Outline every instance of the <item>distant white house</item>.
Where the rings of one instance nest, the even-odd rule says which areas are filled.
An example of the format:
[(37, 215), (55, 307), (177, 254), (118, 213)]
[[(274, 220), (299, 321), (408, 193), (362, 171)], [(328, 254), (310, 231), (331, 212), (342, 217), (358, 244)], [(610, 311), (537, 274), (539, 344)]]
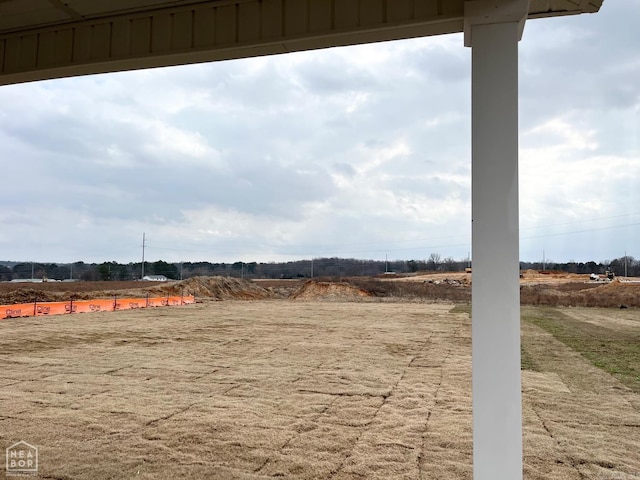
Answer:
[(166, 276), (162, 275), (146, 275), (141, 279), (144, 281), (162, 282), (166, 282), (168, 279)]

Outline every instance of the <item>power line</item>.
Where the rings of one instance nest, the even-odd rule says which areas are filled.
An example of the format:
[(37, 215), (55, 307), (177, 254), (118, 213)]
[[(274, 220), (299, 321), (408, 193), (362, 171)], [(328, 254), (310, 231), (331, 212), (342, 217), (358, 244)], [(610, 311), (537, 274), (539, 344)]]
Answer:
[(538, 229), (547, 228), (557, 226), (563, 226), (575, 224), (580, 223), (593, 222), (601, 220), (607, 220), (617, 218), (627, 217), (631, 216), (640, 215), (640, 212), (625, 214), (603, 217), (597, 217), (586, 219), (560, 223), (543, 225), (529, 226), (520, 227), (521, 230)]
[(521, 240), (559, 236), (566, 235), (584, 233), (589, 233), (597, 231), (602, 231), (640, 225), (640, 223), (634, 223), (632, 224), (620, 225), (605, 227), (588, 229), (584, 230), (564, 232), (544, 234), (526, 237), (521, 237)]

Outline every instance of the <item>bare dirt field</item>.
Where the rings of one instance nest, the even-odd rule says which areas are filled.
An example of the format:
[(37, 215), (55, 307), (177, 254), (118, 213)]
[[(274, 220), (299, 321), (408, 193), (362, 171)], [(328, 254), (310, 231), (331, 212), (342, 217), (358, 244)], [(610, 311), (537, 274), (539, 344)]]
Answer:
[[(171, 281), (166, 283), (146, 282), (73, 282), (22, 283), (0, 282), (0, 305), (22, 303), (134, 297), (143, 299), (147, 295), (194, 295), (198, 299), (228, 300), (233, 299), (286, 299), (336, 301), (349, 301), (373, 299), (424, 301), (445, 301), (455, 303), (470, 303), (472, 275), (461, 272), (441, 272), (406, 276), (378, 277), (334, 277), (307, 279), (266, 279), (254, 281), (227, 277), (194, 277), (181, 281)], [(640, 307), (640, 282), (621, 281), (617, 279), (611, 282), (589, 282), (587, 276), (557, 272), (537, 272), (529, 270), (523, 273), (520, 290), (521, 304), (526, 305), (577, 306), (600, 307)]]
[[(39, 477), (50, 479), (257, 479), (280, 478), (311, 479), (470, 479), (472, 475), (470, 319), (464, 309), (445, 303), (256, 300), (207, 302), (192, 306), (4, 320), (0, 324), (0, 449), (23, 439), (39, 448)], [(533, 321), (523, 321), (523, 396), (525, 479), (640, 479), (640, 394), (593, 364)], [(590, 309), (574, 308), (561, 310), (577, 322), (606, 323), (605, 316), (615, 320), (606, 327), (638, 336), (637, 311), (608, 310), (592, 315)]]

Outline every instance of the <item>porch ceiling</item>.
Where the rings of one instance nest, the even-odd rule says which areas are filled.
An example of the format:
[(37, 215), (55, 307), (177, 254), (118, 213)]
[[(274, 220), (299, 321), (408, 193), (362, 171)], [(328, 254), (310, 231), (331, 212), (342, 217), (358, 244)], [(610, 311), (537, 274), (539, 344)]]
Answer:
[[(76, 75), (211, 61), (406, 38), (459, 32), (463, 30), (464, 0), (133, 0), (0, 0), (0, 84), (13, 83)], [(597, 12), (603, 0), (530, 0), (529, 18)]]

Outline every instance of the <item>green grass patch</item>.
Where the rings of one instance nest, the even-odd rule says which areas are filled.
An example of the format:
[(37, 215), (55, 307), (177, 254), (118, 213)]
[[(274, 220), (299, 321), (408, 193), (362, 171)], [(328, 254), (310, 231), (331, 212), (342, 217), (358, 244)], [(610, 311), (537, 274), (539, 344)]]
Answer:
[(471, 316), (471, 304), (469, 303), (458, 303), (448, 312), (453, 314), (460, 313), (464, 313), (470, 316)]
[[(574, 319), (557, 308), (551, 307), (522, 307), (522, 320), (534, 324), (543, 329), (590, 361), (593, 365), (613, 375), (624, 384), (636, 392), (640, 392), (640, 332), (631, 332), (618, 329), (605, 327)], [(523, 351), (523, 367), (535, 367), (535, 362)]]
[(530, 355), (521, 345), (521, 370), (527, 370), (539, 372), (541, 370), (537, 363), (534, 360), (532, 355)]
[[(541, 371), (539, 366), (535, 362), (532, 355), (531, 355), (521, 347), (521, 370)], [(455, 314), (461, 313), (466, 314), (471, 317), (471, 303), (458, 303), (448, 312)]]

